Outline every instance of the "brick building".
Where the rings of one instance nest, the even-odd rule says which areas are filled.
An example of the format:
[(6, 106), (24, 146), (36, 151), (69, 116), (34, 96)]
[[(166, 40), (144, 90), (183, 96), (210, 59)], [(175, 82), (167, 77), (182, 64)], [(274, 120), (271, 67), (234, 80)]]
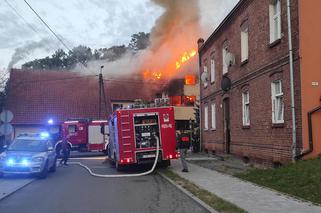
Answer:
[(47, 128), (49, 119), (53, 119), (54, 124), (49, 127), (58, 129), (63, 121), (73, 118), (82, 119), (107, 119), (107, 117), (118, 105), (126, 106), (131, 103), (136, 99), (143, 99), (148, 101), (152, 101), (158, 88), (154, 89), (148, 84), (142, 84), (142, 81), (127, 79), (116, 79), (105, 81), (105, 89), (107, 109), (102, 105), (101, 116), (99, 116), (99, 87), (97, 75), (87, 75), (75, 72), (25, 70), (16, 69), (12, 69), (10, 73), (7, 89), (6, 109), (12, 111), (14, 115), (12, 122), (14, 129), (13, 137), (22, 132), (38, 132), (43, 129)]
[[(321, 50), (320, 45), (307, 45), (308, 37), (304, 37), (306, 29), (301, 26), (303, 22), (320, 20), (320, 16), (315, 8), (320, 5), (320, 1), (313, 0), (308, 3), (304, 1), (292, 0), (289, 7), (286, 0), (241, 0), (206, 41), (201, 38), (198, 42), (199, 46), (201, 86), (201, 129), (202, 145), (203, 149), (218, 153), (229, 153), (258, 162), (279, 163), (286, 163), (308, 149), (308, 153), (314, 155), (320, 154), (320, 146), (311, 151), (309, 146), (307, 112), (320, 105), (319, 99), (321, 92), (319, 85), (321, 75), (310, 69), (301, 66), (305, 63), (317, 63), (308, 55)], [(293, 76), (295, 127), (292, 118), (290, 69), (293, 63)], [(304, 97), (302, 84), (314, 98), (307, 107), (305, 102), (300, 99)], [(293, 52), (293, 60), (291, 61), (289, 52), (289, 31), (288, 17), (290, 16)], [(320, 114), (318, 118), (313, 125), (320, 127), (321, 123)], [(313, 138), (320, 138), (320, 132), (315, 130)], [(309, 38), (316, 41), (320, 33)], [(291, 8), (289, 16), (287, 9)], [(310, 79), (305, 78), (310, 73)], [(303, 53), (302, 48), (306, 57), (302, 57)], [(312, 4), (308, 6), (304, 4)]]

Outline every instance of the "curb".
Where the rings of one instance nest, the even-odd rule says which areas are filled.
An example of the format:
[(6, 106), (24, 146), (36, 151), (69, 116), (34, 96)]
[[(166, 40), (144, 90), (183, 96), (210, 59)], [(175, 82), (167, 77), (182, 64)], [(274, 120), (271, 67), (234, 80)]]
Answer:
[(166, 176), (159, 172), (157, 172), (159, 175), (170, 183), (174, 185), (177, 188), (184, 193), (193, 200), (205, 209), (211, 213), (219, 213), (207, 204), (188, 191), (184, 188), (176, 183), (172, 180)]
[(31, 179), (31, 180), (23, 185), (17, 187), (8, 193), (4, 195), (0, 195), (0, 201), (10, 196), (16, 192), (22, 189), (30, 184), (36, 180), (37, 179)]

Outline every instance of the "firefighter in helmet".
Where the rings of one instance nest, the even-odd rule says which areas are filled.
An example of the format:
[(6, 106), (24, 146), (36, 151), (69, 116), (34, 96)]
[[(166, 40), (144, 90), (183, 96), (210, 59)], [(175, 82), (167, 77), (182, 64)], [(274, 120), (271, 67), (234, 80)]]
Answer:
[(187, 152), (190, 147), (190, 138), (188, 133), (180, 132), (181, 131), (176, 131), (176, 134), (177, 146), (180, 152), (180, 156), (183, 168), (182, 172), (188, 172), (188, 169), (186, 159)]

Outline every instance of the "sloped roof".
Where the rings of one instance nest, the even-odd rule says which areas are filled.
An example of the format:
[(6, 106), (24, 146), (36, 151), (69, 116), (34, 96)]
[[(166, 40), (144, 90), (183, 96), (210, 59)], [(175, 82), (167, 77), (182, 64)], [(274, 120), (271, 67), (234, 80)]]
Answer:
[[(61, 122), (71, 118), (88, 118), (97, 119), (99, 108), (99, 87), (97, 75), (84, 75), (75, 72), (61, 71), (45, 71), (23, 70), (13, 69), (11, 71), (10, 78), (8, 82), (8, 94), (6, 102), (6, 109), (11, 110), (14, 115), (13, 124), (45, 124), (51, 118), (57, 122)], [(110, 100), (133, 100), (137, 99), (152, 100), (156, 91), (141, 83), (132, 83), (129, 81), (114, 81), (105, 81), (105, 91), (108, 107), (107, 114), (111, 113), (111, 107)], [(104, 108), (102, 105), (102, 112), (104, 112)]]

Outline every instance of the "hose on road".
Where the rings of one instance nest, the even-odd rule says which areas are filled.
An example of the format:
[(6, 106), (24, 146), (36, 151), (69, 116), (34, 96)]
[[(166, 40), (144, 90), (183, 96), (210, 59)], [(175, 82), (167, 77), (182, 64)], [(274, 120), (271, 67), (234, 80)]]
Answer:
[(159, 155), (159, 148), (160, 150), (159, 144), (159, 140), (158, 136), (154, 135), (156, 139), (156, 155), (155, 160), (151, 169), (148, 171), (140, 173), (132, 174), (99, 174), (95, 173), (87, 166), (80, 162), (69, 162), (70, 165), (77, 165), (82, 167), (86, 169), (90, 174), (91, 175), (95, 177), (107, 178), (111, 178), (128, 177), (135, 177), (144, 176), (149, 174), (153, 172), (154, 171), (157, 164), (158, 159)]

